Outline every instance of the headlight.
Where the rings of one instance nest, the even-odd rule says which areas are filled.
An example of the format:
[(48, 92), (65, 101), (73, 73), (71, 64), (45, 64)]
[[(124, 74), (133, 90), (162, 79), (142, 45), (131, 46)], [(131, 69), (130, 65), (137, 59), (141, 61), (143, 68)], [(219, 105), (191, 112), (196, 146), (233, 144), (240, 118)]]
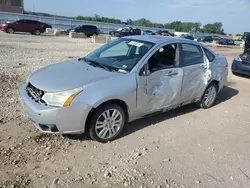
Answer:
[(242, 60), (239, 56), (235, 58), (235, 61), (240, 61), (241, 63)]
[(69, 106), (73, 100), (83, 89), (84, 88), (76, 88), (76, 89), (65, 91), (59, 92), (55, 92), (51, 93), (49, 92), (45, 93), (43, 97), (42, 98), (43, 101), (47, 103), (45, 104), (51, 105), (49, 106), (64, 107)]

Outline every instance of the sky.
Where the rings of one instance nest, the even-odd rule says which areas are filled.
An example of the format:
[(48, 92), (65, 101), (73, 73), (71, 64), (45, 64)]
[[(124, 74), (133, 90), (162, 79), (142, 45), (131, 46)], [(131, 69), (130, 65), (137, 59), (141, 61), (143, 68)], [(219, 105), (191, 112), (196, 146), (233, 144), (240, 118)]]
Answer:
[(199, 22), (204, 25), (208, 23), (222, 22), (225, 32), (234, 34), (237, 33), (242, 33), (246, 31), (250, 31), (250, 0), (70, 0), (24, 0), (24, 6), (25, 10), (38, 12), (42, 12), (66, 16), (76, 16), (80, 15), (85, 16), (92, 16), (95, 14), (102, 16), (116, 18), (125, 21), (129, 18), (133, 20), (143, 18), (145, 18), (158, 23), (166, 23), (175, 21), (190, 22)]

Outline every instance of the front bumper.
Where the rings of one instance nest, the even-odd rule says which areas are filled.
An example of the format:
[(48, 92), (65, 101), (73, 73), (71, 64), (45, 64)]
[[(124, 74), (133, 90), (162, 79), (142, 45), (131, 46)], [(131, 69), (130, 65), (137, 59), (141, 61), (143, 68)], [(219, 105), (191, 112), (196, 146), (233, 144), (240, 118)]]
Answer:
[(234, 60), (232, 64), (232, 65), (231, 69), (233, 73), (236, 73), (245, 75), (250, 76), (250, 62), (244, 62), (244, 61), (242, 62)]
[(20, 95), (20, 99), (21, 103), (28, 115), (29, 119), (31, 119), (39, 130), (46, 133), (52, 133), (75, 134), (80, 134), (85, 132), (85, 125), (87, 117), (89, 113), (92, 108), (90, 106), (83, 103), (73, 104), (67, 107), (52, 107), (43, 105), (36, 102), (29, 97), (26, 92), (26, 84), (22, 84), (19, 89)]

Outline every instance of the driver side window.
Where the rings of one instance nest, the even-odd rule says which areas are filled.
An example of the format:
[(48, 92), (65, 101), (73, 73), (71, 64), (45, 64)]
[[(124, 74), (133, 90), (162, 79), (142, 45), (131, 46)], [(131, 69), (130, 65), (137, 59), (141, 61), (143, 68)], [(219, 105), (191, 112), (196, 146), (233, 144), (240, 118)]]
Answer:
[(154, 54), (149, 60), (148, 62), (149, 66), (149, 71), (151, 72), (155, 72), (164, 69), (172, 68), (178, 66), (178, 45), (176, 44), (169, 44), (158, 49)]

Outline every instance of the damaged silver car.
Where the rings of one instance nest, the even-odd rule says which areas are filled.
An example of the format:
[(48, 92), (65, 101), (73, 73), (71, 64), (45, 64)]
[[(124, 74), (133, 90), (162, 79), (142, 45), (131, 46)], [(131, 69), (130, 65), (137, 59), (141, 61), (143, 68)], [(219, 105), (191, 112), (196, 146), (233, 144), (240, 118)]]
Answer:
[(20, 86), (20, 94), (22, 103), (29, 117), (40, 131), (47, 133), (52, 133), (71, 134), (87, 132), (92, 139), (101, 142), (105, 142), (113, 140), (121, 133), (125, 124), (132, 121), (156, 112), (162, 112), (191, 103), (197, 103), (203, 108), (210, 108), (214, 103), (218, 94), (224, 86), (227, 79), (228, 71), (228, 63), (224, 56), (218, 55), (205, 46), (197, 42), (185, 39), (159, 36), (133, 36), (120, 38), (112, 41), (104, 45), (83, 58), (51, 65), (34, 72), (26, 82)]

